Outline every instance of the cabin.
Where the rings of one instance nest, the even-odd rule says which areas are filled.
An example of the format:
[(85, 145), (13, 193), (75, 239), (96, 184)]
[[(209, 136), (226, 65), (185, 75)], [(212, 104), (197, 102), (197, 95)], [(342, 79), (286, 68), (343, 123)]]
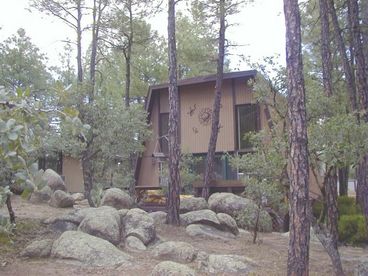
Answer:
[[(263, 104), (258, 103), (254, 95), (250, 80), (255, 78), (257, 70), (224, 73), (220, 117), (220, 126), (216, 148), (215, 169), (216, 179), (211, 183), (210, 192), (240, 192), (244, 190), (244, 183), (240, 181), (241, 173), (231, 167), (225, 153), (232, 154), (243, 154), (251, 151), (251, 146), (249, 142), (243, 139), (246, 133), (268, 128), (267, 117), (268, 110)], [(201, 160), (195, 169), (203, 178), (205, 165), (205, 161), (211, 129), (211, 118), (215, 87), (216, 75), (196, 77), (178, 81), (179, 103), (179, 141), (182, 152), (192, 154)], [(138, 194), (147, 190), (155, 190), (167, 185), (168, 180), (164, 173), (165, 164), (167, 163), (168, 147), (167, 135), (168, 131), (169, 103), (168, 84), (160, 84), (149, 87), (145, 108), (148, 114), (148, 119), (153, 134), (150, 140), (145, 142), (145, 150), (142, 156), (138, 159), (135, 171), (136, 189)], [(193, 185), (196, 194), (200, 196), (204, 181), (196, 181)], [(318, 193), (318, 188), (313, 180), (313, 184), (311, 188), (311, 193)]]

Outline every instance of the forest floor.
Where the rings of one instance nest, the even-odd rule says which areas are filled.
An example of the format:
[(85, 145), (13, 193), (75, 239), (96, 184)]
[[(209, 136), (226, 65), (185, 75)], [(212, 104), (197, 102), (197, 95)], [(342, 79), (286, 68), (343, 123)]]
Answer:
[[(12, 201), (17, 220), (17, 227), (16, 234), (12, 238), (12, 243), (5, 244), (0, 239), (0, 275), (18, 276), (29, 275), (69, 275), (130, 275), (139, 276), (149, 275), (155, 265), (161, 261), (152, 258), (151, 248), (144, 252), (127, 252), (135, 258), (135, 265), (128, 268), (94, 268), (72, 264), (63, 260), (51, 259), (25, 259), (18, 255), (31, 241), (49, 238), (56, 238), (56, 234), (49, 230), (41, 221), (54, 215), (70, 212), (73, 208), (61, 209), (51, 207), (46, 204), (32, 204), (27, 201), (15, 196)], [(252, 259), (257, 265), (251, 275), (286, 275), (287, 254), (288, 246), (288, 238), (278, 233), (260, 233), (260, 243), (253, 245), (250, 233), (242, 233), (235, 239), (226, 241), (194, 238), (187, 235), (184, 227), (177, 227), (166, 225), (159, 225), (156, 233), (162, 240), (183, 241), (190, 243), (196, 248), (209, 253), (242, 255)], [(311, 242), (310, 253), (310, 275), (333, 275), (330, 259), (319, 242)], [(363, 260), (368, 261), (368, 248), (362, 248), (347, 246), (340, 246), (340, 252), (345, 272), (349, 275), (353, 275), (353, 271), (357, 264)], [(6, 215), (6, 209), (2, 208), (0, 214)], [(196, 269), (195, 262), (188, 266)], [(204, 273), (198, 275), (208, 275)]]

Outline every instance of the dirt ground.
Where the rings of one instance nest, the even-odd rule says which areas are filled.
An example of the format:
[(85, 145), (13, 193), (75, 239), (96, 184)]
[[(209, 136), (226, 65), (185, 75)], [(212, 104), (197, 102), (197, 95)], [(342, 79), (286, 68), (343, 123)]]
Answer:
[[(128, 268), (117, 267), (113, 269), (85, 267), (64, 260), (48, 259), (26, 259), (19, 257), (20, 251), (32, 241), (51, 237), (56, 239), (56, 234), (50, 231), (41, 221), (53, 215), (69, 212), (73, 209), (59, 209), (50, 207), (46, 204), (32, 204), (18, 197), (14, 197), (12, 202), (17, 218), (17, 234), (12, 238), (13, 244), (6, 244), (0, 243), (0, 275), (18, 276), (29, 275), (69, 275), (130, 275), (134, 276), (149, 275), (155, 265), (161, 261), (152, 258), (151, 249), (141, 253), (126, 251), (135, 258), (135, 265)], [(254, 245), (251, 241), (251, 234), (241, 233), (236, 239), (227, 241), (217, 240), (207, 240), (189, 237), (185, 232), (185, 228), (165, 225), (160, 225), (157, 230), (158, 236), (165, 241), (184, 241), (190, 243), (195, 247), (208, 253), (243, 255), (251, 259), (257, 264), (252, 275), (285, 275), (287, 258), (288, 238), (283, 236), (279, 233), (260, 234), (261, 243)], [(329, 258), (320, 244), (312, 241), (310, 253), (310, 275), (332, 275), (332, 269)], [(368, 249), (345, 246), (341, 246), (340, 251), (344, 269), (348, 275), (353, 275), (353, 270), (360, 260), (368, 258)], [(189, 265), (196, 270), (197, 263), (195, 262)], [(6, 209), (0, 209), (0, 214), (6, 214)], [(206, 275), (204, 272), (197, 275)]]

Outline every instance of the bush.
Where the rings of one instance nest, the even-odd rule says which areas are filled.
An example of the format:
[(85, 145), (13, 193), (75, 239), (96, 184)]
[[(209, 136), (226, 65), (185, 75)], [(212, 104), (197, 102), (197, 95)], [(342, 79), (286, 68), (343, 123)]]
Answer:
[(338, 198), (338, 208), (339, 214), (340, 216), (347, 215), (356, 215), (361, 214), (361, 210), (359, 206), (357, 206), (355, 202), (355, 197), (341, 196), (339, 197)]
[(338, 228), (339, 232), (339, 240), (342, 242), (349, 244), (356, 245), (368, 242), (368, 232), (365, 226), (365, 220), (363, 215), (342, 215), (339, 220)]
[(258, 210), (258, 207), (255, 205), (250, 205), (249, 207), (238, 213), (235, 219), (239, 227), (250, 231), (254, 231), (256, 220), (257, 212), (260, 211), (259, 218), (259, 220), (258, 231), (263, 232), (271, 232), (272, 230), (272, 220), (270, 215), (264, 210)]

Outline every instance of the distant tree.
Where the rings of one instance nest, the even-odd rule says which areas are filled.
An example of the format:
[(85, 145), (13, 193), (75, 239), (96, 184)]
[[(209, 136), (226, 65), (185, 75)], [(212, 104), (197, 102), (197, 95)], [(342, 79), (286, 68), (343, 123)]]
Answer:
[(46, 64), (47, 59), (45, 55), (41, 53), (39, 49), (35, 46), (27, 35), (24, 29), (18, 29), (17, 34), (10, 37), (0, 44), (0, 85), (7, 89), (14, 91), (19, 88), (23, 89), (30, 88), (32, 96), (41, 100), (45, 100), (45, 96), (52, 81), (51, 75), (48, 70)]
[(289, 131), (289, 148), (290, 152), (289, 159), (290, 173), (289, 171), (290, 184), (289, 205), (290, 227), (290, 234), (288, 254), (288, 275), (308, 275), (309, 257), (310, 222), (308, 216), (309, 208), (309, 176), (308, 147), (305, 94), (301, 44), (301, 24), (299, 7), (297, 0), (284, 0), (284, 11), (286, 26), (286, 57), (287, 69), (288, 91), (288, 109)]
[(175, 23), (175, 0), (168, 0), (168, 44), (169, 66), (169, 119), (168, 142), (169, 153), (168, 156), (169, 178), (168, 208), (167, 220), (169, 224), (180, 225), (179, 211), (180, 201), (180, 172), (179, 168), (180, 158), (180, 149), (178, 135), (179, 109), (179, 102), (177, 82), (177, 59), (176, 46)]

